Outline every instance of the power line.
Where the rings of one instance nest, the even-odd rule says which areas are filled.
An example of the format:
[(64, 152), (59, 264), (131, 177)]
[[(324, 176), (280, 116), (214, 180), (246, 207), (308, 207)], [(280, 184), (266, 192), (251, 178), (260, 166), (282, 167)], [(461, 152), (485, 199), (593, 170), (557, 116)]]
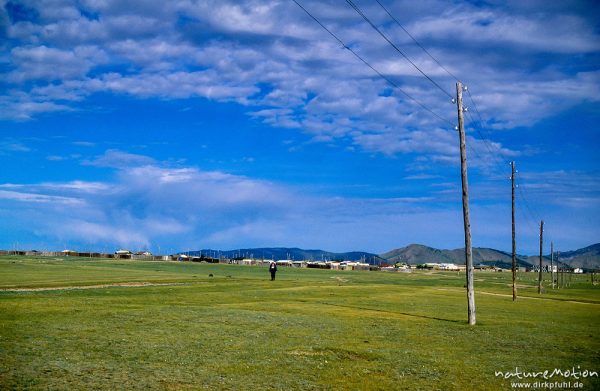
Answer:
[(454, 123), (444, 118), (406, 92), (399, 86), (393, 81), (384, 75), (375, 68), (361, 56), (348, 46), (344, 42), (313, 15), (296, 0), (292, 0), (309, 16), (334, 38), (338, 41), (343, 48), (348, 50), (356, 57), (367, 66), (374, 71), (377, 75), (383, 79), (389, 84), (400, 91), (403, 94), (422, 108), (430, 113), (439, 119), (449, 124), (453, 127), (456, 125)]
[[(480, 112), (478, 109), (477, 105), (470, 92), (470, 89), (467, 89), (467, 93), (475, 111), (479, 119), (479, 122), (480, 128), (490, 131), (484, 126), (484, 121)], [(484, 136), (478, 131), (478, 132), (480, 136), (488, 148), (489, 150), (489, 144)]]
[[(438, 60), (421, 44), (418, 41), (391, 13), (379, 0), (375, 0), (379, 5), (398, 26), (409, 36), (416, 45), (420, 48), (451, 77), (458, 81), (458, 78), (451, 72)], [(483, 118), (470, 92), (470, 89), (466, 88), (467, 93), (475, 111), (479, 119), (479, 127), (473, 125), (473, 127), (477, 132), (489, 153), (492, 158), (498, 163), (498, 159), (491, 149), (493, 149), (490, 144), (480, 131), (478, 128), (485, 129)], [(475, 122), (470, 111), (467, 112), (472, 122)], [(504, 166), (501, 163), (500, 166)]]
[[(526, 218), (527, 223), (531, 224), (535, 231), (539, 227), (539, 223), (542, 219), (541, 214), (534, 208), (526, 195), (525, 190), (522, 185), (520, 177), (517, 175), (518, 182), (516, 186), (517, 188), (517, 193), (522, 202), (525, 207), (525, 213), (521, 214)], [(497, 155), (493, 153), (493, 149), (490, 144), (477, 127), (476, 129), (488, 151), (494, 159), (498, 166), (501, 173), (504, 173), (502, 161)], [(479, 119), (479, 124), (482, 129), (486, 129), (482, 116), (472, 95), (471, 94), (469, 89), (467, 89), (468, 96)], [(545, 230), (547, 237), (552, 241), (553, 239)], [(472, 122), (474, 122), (473, 116), (468, 112)]]
[[(458, 81), (458, 78), (451, 72), (421, 44), (417, 40), (392, 14), (379, 0), (375, 0), (379, 5), (388, 15), (413, 41), (421, 49), (452, 78)], [(466, 90), (476, 112), (479, 117), (479, 127), (473, 126), (491, 156), (496, 163), (498, 159), (496, 155), (492, 150), (490, 145), (478, 128), (483, 128), (483, 121), (471, 94), (472, 93), (467, 87)], [(471, 146), (470, 148), (480, 160), (484, 161), (477, 152), (475, 147)], [(473, 117), (470, 111), (466, 111), (474, 125), (475, 123)], [(501, 174), (504, 174), (503, 170)]]
[[(495, 154), (492, 147), (479, 129), (485, 129), (481, 114), (470, 92), (470, 89), (466, 88), (470, 100), (479, 119), (479, 127), (476, 126), (476, 122), (473, 118), (471, 111), (467, 111), (467, 113), (470, 118), (474, 128), (485, 146), (490, 156), (495, 163), (500, 163), (499, 166), (503, 167), (502, 161)], [(409, 36), (416, 45), (420, 48), (436, 63), (451, 77), (458, 81), (458, 78), (451, 72), (436, 58), (420, 43), (418, 41), (381, 2), (380, 0), (375, 0), (379, 5), (398, 26)], [(476, 148), (472, 147), (471, 148), (477, 156)], [(504, 174), (503, 168), (500, 173)]]
[(521, 186), (520, 177), (521, 176), (516, 176), (519, 180), (519, 184), (518, 188), (522, 198), (526, 206), (526, 207), (530, 212), (534, 219), (541, 220), (541, 215), (535, 210), (531, 207), (529, 203), (525, 197), (523, 190), (522, 191), (523, 186)]
[[(536, 220), (531, 211), (527, 208), (516, 208), (517, 213), (522, 217), (525, 222), (533, 232), (536, 232), (538, 228), (538, 224), (539, 220)], [(520, 191), (515, 192), (521, 201), (522, 200), (524, 204), (525, 203), (523, 195)], [(518, 191), (518, 186), (517, 189)]]
[(505, 173), (503, 168), (504, 166), (502, 161), (494, 152), (492, 147), (488, 141), (485, 138), (479, 129), (476, 125), (476, 121), (473, 118), (472, 114), (467, 110), (468, 117), (469, 115), (470, 120), (474, 125), (473, 127), (479, 136), (485, 147), (490, 157), (494, 164), (497, 164), (498, 172), (499, 174), (504, 175)]
[(481, 161), (485, 161), (484, 160), (479, 153), (477, 149), (472, 143), (468, 143), (467, 146), (467, 147), (469, 150), (469, 151), (473, 152), (477, 159)]
[[(504, 174), (504, 161), (499, 157), (493, 151), (495, 147), (492, 147), (486, 138), (479, 129), (480, 128), (489, 132), (490, 132), (484, 124), (485, 122), (469, 89), (467, 89), (467, 93), (478, 118), (479, 127), (475, 127), (478, 134), (494, 161), (497, 165), (499, 171), (497, 172)], [(475, 122), (471, 113), (471, 111), (468, 111), (468, 114), (472, 121)]]
[[(471, 127), (469, 128), (475, 129), (478, 133), (478, 130), (475, 122), (473, 119), (471, 114), (467, 111), (468, 116), (470, 120)], [(489, 148), (487, 150), (491, 155), (491, 152)], [(475, 147), (471, 145), (472, 148), (476, 148)], [(484, 160), (483, 158), (480, 160)]]
[[(355, 51), (344, 43), (339, 37), (328, 28), (316, 17), (300, 4), (297, 0), (293, 0), (300, 8), (335, 39), (343, 48), (348, 50), (357, 58), (367, 66), (380, 77), (422, 108), (444, 122), (454, 127), (455, 124), (441, 116), (403, 90), (399, 85), (392, 80), (381, 73), (366, 60)], [(476, 130), (491, 156), (493, 157), (495, 162), (498, 162), (498, 159), (494, 153), (489, 143), (479, 130), (477, 126), (473, 126)], [(528, 212), (532, 218), (532, 221), (536, 219), (536, 214), (531, 207), (525, 197), (521, 188), (518, 188), (520, 196), (526, 206)], [(477, 108), (473, 98), (468, 89), (467, 90), (468, 94), (478, 115), (480, 127), (484, 128), (481, 114)], [(483, 161), (482, 157), (474, 146), (468, 145), (476, 157)], [(472, 115), (468, 111), (472, 124), (476, 122)], [(354, 9), (358, 12), (361, 13), (360, 9)], [(368, 18), (362, 15), (369, 22)], [(351, 0), (347, 0), (350, 5)], [(376, 26), (372, 25), (378, 30)]]
[(345, 0), (366, 22), (370, 24), (373, 29), (380, 34), (383, 38), (415, 68), (425, 77), (441, 91), (446, 95), (451, 98), (455, 98), (450, 94), (422, 70), (397, 46), (372, 22), (352, 0)]
[(434, 61), (443, 69), (446, 73), (457, 81), (459, 79), (453, 74), (445, 67), (427, 50), (408, 32), (405, 28), (390, 12), (379, 0), (375, 0), (381, 7), (398, 25), (413, 41), (417, 45)]
[[(517, 213), (522, 217), (526, 224), (531, 230), (535, 234), (539, 233), (538, 232), (541, 219), (536, 219), (536, 217), (532, 215), (533, 211), (527, 206), (525, 209), (521, 208), (517, 209)], [(549, 233), (547, 227), (544, 227), (544, 236), (550, 241), (554, 241), (554, 239)], [(524, 201), (526, 206), (527, 204), (525, 200), (524, 196), (522, 192), (518, 192), (520, 199)], [(523, 212), (524, 209), (527, 213)]]
[[(379, 0), (375, 0), (379, 5), (398, 26), (412, 39), (414, 43), (418, 46), (436, 63), (451, 77), (458, 81), (458, 78), (451, 72), (438, 60), (422, 45), (418, 42), (416, 38), (403, 26)], [(480, 112), (470, 92), (470, 89), (466, 88), (467, 93), (475, 111), (479, 118), (479, 122), (480, 128), (485, 129), (483, 124), (483, 120)], [(476, 126), (474, 126), (475, 129), (484, 143), (489, 152), (491, 156), (495, 157), (495, 155), (492, 151), (492, 149), (486, 139)], [(467, 112), (473, 123), (474, 122), (470, 111)]]
[[(455, 124), (445, 119), (414, 98), (403, 90), (393, 81), (374, 68), (370, 63), (349, 47), (339, 38), (296, 0), (293, 0), (302, 10), (316, 22), (335, 39), (336, 39), (343, 48), (348, 50), (357, 58), (388, 83), (400, 91), (406, 96), (427, 111), (441, 120), (451, 125)], [(400, 54), (427, 79), (447, 96), (453, 99), (454, 97), (445, 90), (422, 70), (397, 46), (372, 22), (352, 0), (346, 0), (347, 4), (351, 7), (378, 33)], [(490, 144), (479, 130), (479, 128), (484, 129), (483, 119), (469, 90), (467, 89), (468, 95), (479, 118), (480, 127), (474, 126), (491, 157), (496, 163), (499, 159), (493, 150)], [(423, 50), (443, 69), (452, 77), (457, 78), (450, 72), (434, 57), (404, 28), (378, 0), (377, 2), (388, 14), (413, 40), (419, 47)], [(522, 189), (518, 186), (518, 193), (523, 201), (527, 211), (535, 221), (539, 214), (535, 212), (524, 195)], [(476, 123), (469, 111), (471, 122)], [(474, 150), (476, 155), (479, 154)]]
[[(517, 189), (516, 194), (524, 208), (518, 208), (519, 213), (529, 227), (534, 232), (539, 229), (539, 223), (542, 219), (541, 215), (538, 210), (534, 207), (525, 190), (520, 177), (517, 175), (518, 171), (515, 175), (516, 189)], [(482, 134), (478, 131), (479, 135), (485, 143), (486, 147), (492, 156), (496, 157), (488, 144)], [(547, 228), (544, 232), (546, 237), (551, 241), (553, 241), (552, 236), (548, 234)], [(502, 176), (504, 175), (503, 164), (500, 168)], [(470, 114), (471, 122), (476, 122)], [(478, 149), (473, 148), (473, 152)], [(500, 160), (497, 158), (493, 160)]]

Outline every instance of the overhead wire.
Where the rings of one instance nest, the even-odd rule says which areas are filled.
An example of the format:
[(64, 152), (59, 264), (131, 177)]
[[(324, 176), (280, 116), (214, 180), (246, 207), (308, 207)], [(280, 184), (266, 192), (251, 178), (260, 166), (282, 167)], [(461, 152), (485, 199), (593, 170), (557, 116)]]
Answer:
[(521, 176), (517, 175), (516, 179), (518, 179), (517, 188), (524, 203), (526, 207), (529, 211), (531, 215), (534, 219), (539, 221), (542, 220), (541, 215), (534, 209), (530, 206), (530, 204), (524, 194), (523, 190), (523, 186), (521, 182), (520, 177)]
[(369, 19), (355, 3), (351, 0), (346, 0), (347, 3), (379, 34), (399, 53), (416, 69), (427, 79), (441, 91), (446, 95), (452, 99), (454, 97), (449, 93), (434, 80), (422, 70), (396, 45)]
[[(518, 171), (516, 171), (515, 176), (516, 193), (525, 208), (522, 215), (526, 222), (535, 230), (539, 229), (539, 223), (542, 219), (541, 214), (533, 207), (526, 193)], [(477, 132), (497, 166), (501, 177), (502, 177), (505, 171), (503, 161), (494, 153), (492, 148), (487, 140), (480, 131), (476, 128)], [(469, 89), (467, 89), (467, 94), (478, 117), (480, 128), (485, 129), (484, 120)], [(469, 114), (471, 121), (475, 122), (475, 121), (469, 110)]]
[[(451, 72), (435, 57), (415, 38), (383, 4), (380, 0), (375, 0), (377, 3), (387, 14), (407, 35), (421, 49), (442, 69), (451, 77), (455, 80), (459, 81), (458, 77)], [(492, 147), (486, 138), (479, 129), (485, 129), (483, 118), (471, 93), (469, 88), (465, 88), (475, 111), (479, 119), (479, 127), (473, 126), (488, 151), (491, 158), (496, 163), (500, 163), (499, 166), (502, 167), (502, 163), (493, 151)], [(352, 0), (346, 0), (363, 18), (367, 18)], [(377, 28), (367, 19), (367, 20), (371, 25), (374, 28), (387, 39), (381, 31)], [(467, 113), (473, 123), (475, 123), (469, 110)], [(500, 172), (504, 173), (504, 169), (500, 167)], [(453, 98), (453, 97), (447, 93), (445, 94)], [(411, 64), (415, 65), (411, 60)]]
[[(454, 123), (442, 117), (431, 109), (404, 91), (399, 85), (376, 69), (366, 60), (355, 51), (344, 43), (341, 39), (330, 30), (296, 0), (293, 0), (296, 4), (335, 39), (340, 43), (343, 48), (348, 50), (363, 63), (371, 69), (380, 77), (422, 108), (444, 122), (449, 124), (454, 127)], [(493, 147), (487, 139), (482, 133), (480, 129), (486, 130), (485, 122), (476, 102), (473, 96), (468, 88), (466, 88), (467, 94), (478, 119), (477, 122), (469, 110), (467, 110), (467, 114), (473, 127), (479, 136), (485, 147), (491, 159), (497, 167), (501, 177), (504, 177), (505, 171), (502, 159), (498, 157), (497, 147)], [(353, 0), (346, 0), (346, 3), (356, 12), (389, 44), (411, 64), (422, 75), (437, 88), (453, 100), (455, 98), (449, 93), (427, 74), (381, 31), (360, 8)], [(442, 69), (451, 77), (458, 81), (458, 78), (451, 72), (421, 44), (418, 41), (391, 13), (379, 0), (375, 0), (379, 5), (387, 14), (412, 40), (421, 49)], [(539, 213), (533, 209), (524, 192), (522, 185), (517, 184), (517, 194), (522, 201), (525, 207), (523, 215), (528, 223), (535, 227), (539, 228), (538, 222), (542, 220)], [(469, 143), (469, 149), (479, 160), (484, 161), (476, 146)]]
[(467, 115), (469, 118), (473, 128), (479, 136), (480, 138), (475, 140), (481, 141), (485, 147), (487, 151), (488, 156), (490, 156), (488, 160), (492, 161), (493, 164), (489, 167), (494, 167), (497, 174), (504, 178), (506, 173), (504, 169), (504, 165), (500, 158), (496, 154), (493, 149), (485, 139), (478, 127), (477, 124), (470, 111), (467, 111)]
[[(479, 161), (485, 161), (479, 153), (478, 150), (474, 144), (472, 143), (465, 143), (467, 147), (468, 150), (472, 152)], [(465, 123), (465, 132), (467, 128), (467, 126), (466, 121)]]
[(537, 222), (541, 220), (537, 218), (533, 210), (529, 205), (529, 203), (525, 197), (521, 189), (521, 186), (517, 186), (517, 190), (516, 192), (519, 198), (523, 201), (523, 205), (525, 205), (525, 207), (524, 211), (528, 213), (527, 217), (531, 220), (530, 221), (534, 223), (534, 225), (538, 223)]
[[(407, 35), (421, 49), (442, 69), (451, 77), (457, 81), (459, 81), (458, 77), (451, 72), (435, 57), (402, 25), (399, 21), (383, 4), (380, 0), (375, 0), (377, 3), (387, 14)], [(467, 93), (475, 111), (479, 119), (479, 127), (473, 126), (492, 158), (498, 163), (498, 159), (492, 148), (486, 138), (479, 129), (485, 129), (483, 118), (472, 95), (471, 94), (470, 89), (466, 88)], [(476, 123), (472, 118), (471, 112), (467, 111), (468, 116), (471, 117), (472, 122)]]
[[(485, 136), (481, 133), (480, 129), (485, 129), (484, 122), (481, 114), (469, 89), (465, 87), (465, 89), (479, 119), (479, 127), (470, 110), (465, 110), (472, 123), (472, 128), (476, 131), (480, 138), (480, 140), (484, 145), (487, 150), (489, 158), (493, 163), (491, 167), (495, 167), (494, 164), (497, 164), (499, 177), (504, 177), (505, 173), (503, 165), (501, 160), (494, 151), (496, 148), (491, 146)], [(379, 5), (387, 14), (412, 40), (422, 50), (451, 77), (457, 81), (458, 81), (458, 77), (451, 72), (436, 58), (417, 40), (379, 0), (375, 0)], [(490, 165), (485, 164), (486, 159), (483, 158), (481, 153), (478, 152), (477, 146), (472, 143), (468, 143), (467, 146), (469, 150), (473, 153), (478, 160), (482, 162), (481, 166), (485, 167)], [(360, 13), (360, 9), (353, 3), (355, 5), (354, 10)], [(380, 34), (381, 34), (380, 30), (376, 29)], [(352, 1), (348, 0), (346, 1), (349, 3)], [(363, 12), (361, 16), (365, 17)]]
[(380, 77), (407, 97), (422, 108), (442, 121), (454, 127), (455, 124), (438, 114), (402, 89), (399, 85), (376, 69), (366, 60), (355, 51), (344, 43), (339, 37), (328, 28), (316, 17), (312, 14), (296, 0), (291, 0), (295, 3), (309, 16), (317, 23), (335, 39), (336, 39), (341, 46), (349, 51), (357, 58), (372, 70)]
[(457, 81), (460, 80), (451, 72), (439, 61), (424, 47), (416, 40), (413, 36), (391, 13), (379, 0), (375, 0), (385, 12), (389, 15), (391, 19), (395, 21), (398, 26), (412, 39), (414, 43), (418, 46), (435, 62), (450, 76)]
[[(454, 100), (454, 97), (448, 93), (437, 83), (426, 74), (401, 50), (376, 26), (352, 0), (346, 0), (347, 3), (376, 31), (397, 51), (417, 69), (424, 76), (449, 97)], [(380, 1), (376, 0), (381, 7), (412, 40), (435, 62), (447, 73), (454, 79), (458, 81), (458, 78), (453, 74), (422, 45), (410, 33), (389, 11)], [(475, 147), (470, 143), (466, 146), (480, 161), (484, 161), (484, 160)], [(483, 140), (486, 141), (482, 134), (476, 126), (473, 126)], [(494, 156), (487, 142), (485, 144), (490, 155)], [(470, 112), (467, 113), (471, 116)]]
[[(516, 207), (517, 215), (520, 221), (522, 221), (526, 228), (525, 231), (533, 233), (533, 235), (539, 236), (540, 221), (542, 220), (540, 213), (536, 210), (531, 201), (530, 198), (525, 191), (523, 184), (519, 177), (519, 173), (515, 172), (515, 195), (518, 199), (519, 204), (524, 207)], [(473, 142), (466, 145), (471, 146), (470, 150), (475, 153), (475, 157), (483, 160), (478, 154), (478, 148), (472, 146)], [(548, 239), (545, 241), (552, 241), (552, 238), (549, 234), (548, 226), (545, 224), (544, 237)], [(510, 177), (505, 176), (505, 172), (500, 172), (499, 177), (504, 179), (506, 178), (510, 179)]]
[(536, 222), (526, 209), (520, 208), (516, 208), (516, 213), (518, 221), (523, 221), (522, 225), (518, 223), (517, 228), (518, 232), (525, 232), (529, 233), (522, 235), (526, 237), (531, 237), (531, 235), (538, 236), (539, 234), (539, 221)]
[[(516, 208), (526, 225), (531, 229), (534, 234), (539, 236), (540, 222), (543, 220), (540, 213), (533, 205), (528, 194), (526, 186), (523, 185), (522, 179), (517, 170), (515, 173), (515, 178), (516, 194), (524, 208)], [(493, 160), (496, 164), (500, 177), (503, 177), (505, 172), (503, 162), (493, 150), (488, 141), (479, 130), (476, 126), (476, 130)], [(480, 128), (485, 129), (484, 121), (480, 112), (468, 88), (467, 93), (471, 102), (472, 106), (477, 114), (479, 121), (478, 121)], [(554, 241), (549, 232), (547, 225), (544, 231), (544, 237), (548, 239), (548, 241)], [(470, 111), (467, 111), (472, 123), (476, 122)]]
[[(487, 149), (490, 154), (496, 162), (501, 167), (503, 166), (502, 161), (493, 153), (493, 149), (488, 141), (484, 135), (480, 131), (477, 127), (476, 130)], [(467, 89), (467, 94), (479, 119), (479, 128), (487, 130), (484, 124), (484, 121), (480, 112), (478, 109), (476, 104), (470, 92), (470, 89)], [(472, 116), (469, 110), (469, 116), (473, 117)], [(500, 170), (503, 172), (503, 169)]]
[[(529, 219), (529, 223), (533, 226), (536, 231), (539, 230), (541, 221), (543, 220), (542, 215), (535, 207), (530, 200), (529, 193), (526, 193), (527, 186), (523, 186), (522, 177), (518, 172), (516, 172), (515, 183), (517, 190), (516, 192), (518, 196), (522, 201), (522, 203), (525, 207), (526, 214), (523, 215)], [(547, 225), (545, 231), (544, 229), (545, 237), (552, 241), (553, 241), (552, 236), (548, 234)]]
[[(409, 36), (416, 45), (420, 48), (451, 77), (458, 82), (458, 77), (453, 74), (419, 42), (379, 0), (375, 0), (379, 5), (396, 24)], [(491, 159), (498, 163), (498, 158), (487, 140), (479, 129), (484, 127), (482, 117), (472, 96), (469, 89), (466, 88), (467, 93), (479, 118), (479, 127), (473, 126), (488, 151)], [(346, 0), (349, 4), (352, 3), (354, 9), (364, 18), (366, 17), (358, 7), (350, 0)], [(473, 123), (475, 123), (469, 110), (467, 113)], [(383, 33), (368, 21), (379, 33), (383, 35)], [(474, 153), (483, 161), (484, 159), (476, 152)], [(472, 147), (473, 151), (476, 151), (476, 148)], [(453, 98), (453, 97), (448, 94), (447, 95)], [(411, 61), (413, 65), (415, 64)]]
[[(347, 45), (318, 19), (296, 0), (291, 0), (328, 33), (345, 49), (349, 51), (358, 59), (389, 84), (423, 109), (450, 126), (455, 127), (455, 123), (451, 122), (434, 111), (405, 91), (395, 82), (383, 74), (368, 62), (368, 61)], [(479, 136), (491, 158), (499, 169), (500, 177), (505, 174), (503, 161), (498, 157), (490, 143), (481, 132), (480, 129), (486, 130), (485, 122), (481, 113), (470, 91), (470, 89), (466, 88), (467, 94), (474, 110), (478, 117), (478, 121), (476, 121), (470, 111), (466, 110), (474, 128)], [(352, 0), (346, 0), (347, 4), (356, 12), (387, 42), (430, 82), (437, 88), (447, 96), (454, 100), (454, 96), (450, 94), (434, 80), (428, 75), (379, 29)], [(451, 72), (421, 44), (415, 38), (391, 13), (379, 0), (375, 0), (379, 5), (388, 15), (412, 40), (421, 49), (439, 66), (451, 77), (458, 81), (458, 78)], [(540, 214), (532, 208), (521, 186), (517, 185), (517, 193), (525, 206), (526, 214), (520, 213), (525, 217), (527, 222), (533, 226), (539, 228)], [(469, 144), (469, 148), (475, 155), (478, 159), (483, 160), (476, 147)]]
[[(539, 231), (541, 221), (543, 220), (540, 213), (531, 204), (526, 196), (519, 176), (515, 177), (519, 180), (517, 185), (517, 193), (520, 198), (525, 206), (525, 211), (528, 213), (522, 215), (527, 218), (525, 219), (539, 236), (538, 229)], [(549, 234), (547, 224), (544, 230), (544, 235), (549, 241), (553, 241), (553, 237)]]

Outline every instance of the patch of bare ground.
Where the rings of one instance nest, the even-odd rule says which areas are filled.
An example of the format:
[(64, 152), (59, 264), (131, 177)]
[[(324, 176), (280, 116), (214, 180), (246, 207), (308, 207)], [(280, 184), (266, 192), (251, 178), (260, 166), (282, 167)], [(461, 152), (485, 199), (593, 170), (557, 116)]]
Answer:
[[(589, 302), (585, 301), (571, 300), (565, 300), (557, 298), (541, 297), (522, 296), (518, 296), (518, 300), (520, 299), (543, 300), (549, 300), (560, 301), (570, 303), (582, 304), (595, 305), (600, 305), (600, 303)], [(496, 296), (505, 297), (511, 297), (512, 299), (512, 294), (503, 294), (476, 290), (476, 294), (480, 294)], [(451, 291), (451, 289), (439, 288), (437, 290), (447, 291)]]

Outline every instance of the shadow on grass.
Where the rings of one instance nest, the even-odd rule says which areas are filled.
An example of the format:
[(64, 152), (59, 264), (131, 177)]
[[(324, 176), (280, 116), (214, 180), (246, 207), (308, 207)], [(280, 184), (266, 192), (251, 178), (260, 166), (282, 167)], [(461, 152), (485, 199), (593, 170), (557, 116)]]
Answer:
[(385, 310), (365, 307), (346, 305), (338, 304), (323, 302), (316, 302), (314, 303), (331, 306), (348, 308), (355, 309), (385, 313), (400, 315), (419, 318), (426, 319), (448, 322), (456, 324), (467, 324), (467, 321), (448, 319), (423, 315), (413, 314), (404, 312), (392, 311)]

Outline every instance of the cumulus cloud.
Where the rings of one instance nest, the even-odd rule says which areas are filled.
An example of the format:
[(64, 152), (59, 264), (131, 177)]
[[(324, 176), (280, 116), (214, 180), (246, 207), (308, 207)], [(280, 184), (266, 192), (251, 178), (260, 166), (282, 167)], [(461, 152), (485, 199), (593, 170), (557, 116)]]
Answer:
[[(542, 11), (535, 14), (519, 15), (515, 16), (514, 12), (508, 13), (500, 8), (481, 11), (475, 10), (470, 10), (460, 7), (446, 12), (439, 18), (430, 17), (413, 24), (410, 29), (418, 36), (433, 37), (444, 40), (448, 38), (448, 32), (453, 31), (452, 39), (458, 38), (465, 42), (487, 43), (493, 42), (497, 45), (509, 45), (526, 50), (532, 50), (542, 52), (567, 53), (580, 53), (593, 52), (600, 49), (600, 45), (597, 40), (589, 39), (597, 35), (592, 24), (580, 15), (573, 15), (567, 12), (549, 14)], [(539, 10), (546, 8), (544, 4)]]
[[(110, 150), (84, 164), (111, 168), (117, 174), (113, 182), (93, 182), (77, 180), (61, 183), (17, 184), (0, 184), (0, 198), (3, 208), (12, 203), (16, 203), (27, 210), (45, 236), (93, 244), (104, 243), (134, 246), (147, 246), (165, 236), (179, 243), (201, 240), (207, 232), (234, 224), (244, 224), (260, 217), (269, 219), (285, 215), (285, 209), (293, 203), (294, 195), (275, 184), (233, 175), (217, 171), (205, 171), (192, 167), (168, 167), (147, 157), (114, 150)], [(59, 206), (69, 206), (67, 211)], [(181, 240), (172, 237), (182, 235)]]
[(48, 81), (76, 79), (85, 76), (90, 69), (95, 65), (102, 63), (104, 57), (101, 51), (94, 47), (81, 46), (77, 47), (72, 50), (62, 50), (41, 45), (33, 47), (16, 47), (11, 52), (11, 62), (16, 69), (6, 74), (8, 81), (16, 83), (32, 80), (43, 80)]
[[(106, 92), (140, 98), (184, 99), (202, 97), (218, 101), (232, 101), (251, 107), (248, 112), (271, 126), (297, 129), (311, 135), (315, 141), (350, 139), (355, 147), (390, 154), (410, 153), (421, 147), (435, 154), (440, 148), (436, 141), (441, 127), (453, 128), (422, 109), (390, 86), (339, 45), (295, 4), (276, 1), (215, 1), (193, 2), (185, 0), (170, 2), (61, 1), (51, 5), (33, 0), (17, 10), (4, 8), (8, 34), (12, 39), (4, 75), (9, 87), (0, 99), (0, 117), (27, 121), (40, 113), (78, 109), (78, 103), (94, 94)], [(600, 82), (596, 71), (573, 66), (572, 55), (586, 56), (597, 52), (599, 39), (590, 16), (575, 8), (543, 5), (549, 13), (531, 11), (535, 8), (515, 4), (480, 6), (429, 1), (416, 5), (412, 2), (395, 2), (389, 6), (411, 32), (454, 73), (468, 82), (490, 127), (505, 128), (528, 125), (581, 102), (598, 100)], [(394, 51), (348, 6), (335, 2), (305, 1), (304, 6), (382, 72), (395, 81), (403, 90), (453, 124), (454, 110), (447, 97), (420, 76), (416, 70)], [(364, 11), (428, 73), (447, 91), (453, 92), (454, 82), (392, 22), (377, 4), (364, 4)], [(541, 67), (522, 51), (541, 53), (552, 57), (551, 66)], [(501, 57), (496, 54), (499, 48), (506, 54)], [(505, 83), (516, 78), (520, 83)]]

